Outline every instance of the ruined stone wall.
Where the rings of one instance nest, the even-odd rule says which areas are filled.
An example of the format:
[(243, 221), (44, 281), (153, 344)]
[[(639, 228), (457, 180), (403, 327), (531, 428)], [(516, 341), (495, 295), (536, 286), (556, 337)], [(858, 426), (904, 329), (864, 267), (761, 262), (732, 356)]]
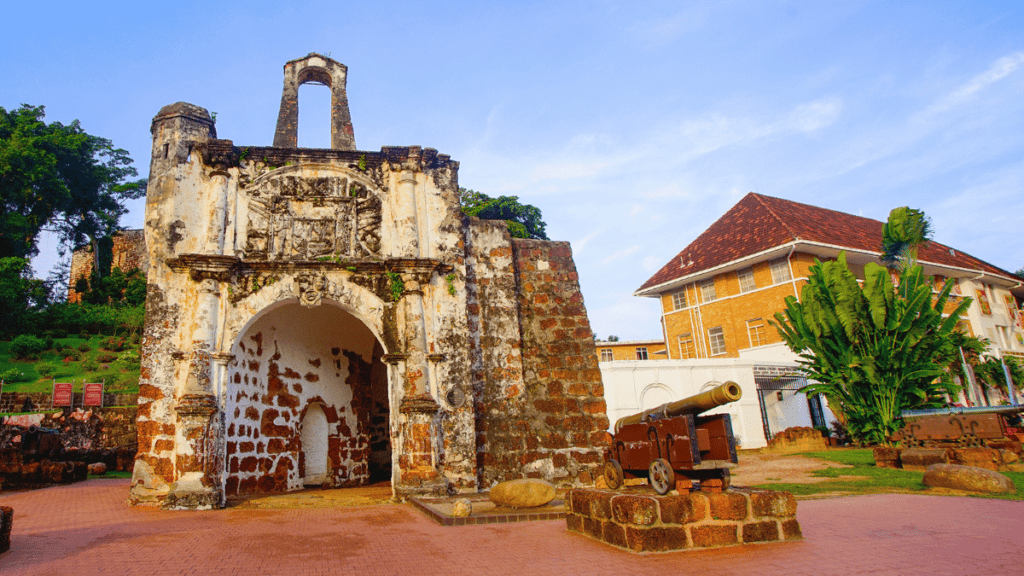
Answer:
[(95, 450), (134, 446), (136, 439), (136, 423), (137, 409), (133, 406), (107, 408), (67, 409), (6, 417), (0, 429), (0, 445), (6, 445), (18, 439), (22, 431), (32, 426), (60, 431), (59, 436), (63, 449), (80, 449)]
[[(122, 271), (127, 272), (134, 269), (138, 269), (145, 273), (148, 268), (148, 258), (146, 253), (144, 231), (140, 229), (120, 231), (113, 236), (111, 268), (119, 267)], [(77, 280), (89, 277), (93, 272), (94, 257), (91, 244), (73, 251), (69, 276), (68, 295), (68, 302), (77, 303), (81, 301), (81, 294), (74, 289)]]
[(326, 430), (327, 486), (346, 486), (389, 477), (396, 496), (475, 492), (503, 479), (530, 475), (572, 486), (590, 482), (605, 438), (596, 432), (607, 428), (594, 348), (568, 244), (512, 241), (504, 224), (462, 217), (458, 197), (458, 163), (428, 147), (385, 147), (378, 152), (237, 146), (217, 138), (207, 111), (182, 102), (161, 109), (152, 126), (154, 141), (146, 211), (146, 244), (150, 263), (138, 413), (139, 455), (133, 475), (131, 502), (179, 508), (222, 506), (226, 497), (301, 489), (306, 483), (320, 483), (320, 430)]
[(603, 387), (591, 331), (569, 243), (513, 239), (512, 245), (515, 264), (522, 337), (522, 359), (526, 396), (524, 413), (530, 424), (522, 468), (528, 475), (549, 478), (558, 482), (576, 485), (590, 485), (602, 460), (603, 451), (610, 443)]

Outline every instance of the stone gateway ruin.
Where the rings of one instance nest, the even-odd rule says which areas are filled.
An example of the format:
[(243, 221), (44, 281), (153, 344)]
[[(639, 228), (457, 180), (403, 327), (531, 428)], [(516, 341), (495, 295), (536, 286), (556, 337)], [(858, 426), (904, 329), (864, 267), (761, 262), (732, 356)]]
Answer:
[[(340, 487), (390, 480), (396, 497), (478, 492), (506, 479), (537, 476), (567, 487), (590, 484), (597, 474), (608, 439), (608, 422), (591, 331), (568, 243), (511, 238), (504, 222), (467, 218), (460, 213), (456, 161), (427, 147), (383, 147), (379, 152), (357, 151), (345, 89), (347, 67), (322, 55), (312, 54), (285, 64), (285, 85), (273, 147), (241, 146), (217, 137), (213, 120), (204, 108), (181, 102), (164, 107), (152, 121), (153, 148), (145, 219), (148, 283), (138, 418), (139, 453), (133, 472), (130, 503), (179, 508), (219, 507), (229, 499), (255, 494), (294, 491), (310, 485)], [(298, 85), (308, 82), (327, 84), (332, 90), (332, 149), (297, 149)]]

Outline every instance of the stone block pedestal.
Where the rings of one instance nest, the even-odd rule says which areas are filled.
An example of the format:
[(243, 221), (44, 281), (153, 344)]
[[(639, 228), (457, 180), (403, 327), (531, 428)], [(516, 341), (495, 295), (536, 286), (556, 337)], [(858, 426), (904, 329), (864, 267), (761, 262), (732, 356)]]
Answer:
[(661, 496), (654, 494), (627, 493), (593, 489), (573, 489), (566, 495), (567, 530), (580, 533), (609, 544), (635, 552), (655, 552), (736, 545), (745, 543), (793, 540), (803, 538), (796, 518), (796, 500), (787, 492), (740, 489), (732, 489), (716, 494), (699, 493)]

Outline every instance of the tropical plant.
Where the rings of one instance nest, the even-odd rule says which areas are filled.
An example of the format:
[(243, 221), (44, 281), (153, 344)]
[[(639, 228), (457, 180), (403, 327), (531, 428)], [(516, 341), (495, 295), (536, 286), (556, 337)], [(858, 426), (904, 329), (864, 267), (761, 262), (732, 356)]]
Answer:
[(944, 394), (955, 394), (958, 389), (944, 369), (947, 360), (952, 354), (950, 337), (960, 316), (969, 307), (970, 299), (963, 299), (946, 318), (943, 313), (954, 283), (948, 279), (937, 297), (933, 299), (932, 278), (923, 276), (921, 266), (913, 266), (903, 272), (898, 286), (894, 286), (888, 270), (874, 263), (865, 265), (865, 279), (862, 287), (847, 266), (845, 253), (841, 252), (837, 260), (813, 265), (799, 301), (790, 296), (785, 299), (786, 309), (775, 315), (774, 325), (789, 348), (798, 354), (804, 371), (813, 382), (802, 389), (813, 394), (822, 394), (845, 415), (846, 426), (853, 438), (863, 442), (889, 444), (889, 437), (902, 426), (901, 415), (904, 410), (937, 406), (944, 402)]
[(887, 268), (904, 271), (916, 265), (918, 248), (933, 237), (930, 219), (921, 211), (907, 207), (899, 207), (891, 210), (887, 222), (883, 224), (882, 233), (882, 250), (880, 259)]
[(1003, 367), (1004, 362), (1016, 389), (1018, 392), (1024, 384), (1024, 368), (1015, 358), (1007, 356), (1001, 359), (986, 357), (974, 365), (974, 371), (977, 378), (989, 387), (1000, 390), (1005, 394), (1009, 394), (1006, 376)]

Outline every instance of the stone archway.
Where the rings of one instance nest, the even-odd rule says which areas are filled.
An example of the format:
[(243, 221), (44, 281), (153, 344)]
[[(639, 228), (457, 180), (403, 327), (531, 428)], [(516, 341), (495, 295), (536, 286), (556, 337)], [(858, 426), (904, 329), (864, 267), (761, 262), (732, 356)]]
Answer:
[(308, 484), (338, 487), (360, 485), (380, 476), (390, 477), (391, 464), (389, 395), (383, 347), (368, 327), (341, 307), (328, 301), (315, 308), (303, 307), (296, 301), (269, 307), (245, 328), (232, 349), (234, 359), (228, 369), (225, 430), (226, 458), (224, 490), (228, 498), (250, 494), (299, 490)]

